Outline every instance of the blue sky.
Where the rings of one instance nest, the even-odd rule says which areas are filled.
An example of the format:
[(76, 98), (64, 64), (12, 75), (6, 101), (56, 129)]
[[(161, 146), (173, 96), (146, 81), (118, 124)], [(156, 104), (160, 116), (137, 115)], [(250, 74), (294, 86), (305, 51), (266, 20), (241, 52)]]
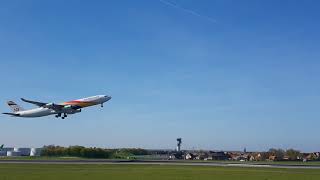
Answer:
[(173, 148), (177, 137), (183, 137), (183, 148), (237, 150), (266, 150), (271, 147), (284, 148), (294, 148), (306, 151), (320, 151), (319, 137), (320, 115), (320, 54), (319, 47), (320, 43), (319, 2), (314, 0), (299, 1), (295, 0), (200, 0), (159, 0), (61, 1), (11, 1), (1, 1), (0, 10), (0, 87), (1, 113), (10, 111), (5, 102), (9, 100), (13, 100), (27, 109), (34, 106), (20, 102), (20, 97), (48, 102), (60, 102), (98, 94), (107, 94), (113, 97), (103, 108), (97, 107), (84, 109), (82, 113), (73, 115), (64, 120), (47, 117), (32, 119), (11, 118), (4, 115), (0, 116), (1, 124), (0, 141), (9, 146), (41, 146), (46, 144), (112, 147)]

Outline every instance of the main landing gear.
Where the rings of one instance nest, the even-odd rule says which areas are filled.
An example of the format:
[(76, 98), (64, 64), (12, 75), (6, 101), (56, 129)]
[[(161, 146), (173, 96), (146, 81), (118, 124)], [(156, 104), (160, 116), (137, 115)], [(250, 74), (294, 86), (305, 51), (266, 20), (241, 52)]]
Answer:
[(63, 119), (67, 117), (67, 113), (63, 113), (63, 117), (61, 113), (59, 113), (55, 116), (56, 118), (61, 117)]
[(103, 107), (103, 103), (102, 102), (101, 107)]

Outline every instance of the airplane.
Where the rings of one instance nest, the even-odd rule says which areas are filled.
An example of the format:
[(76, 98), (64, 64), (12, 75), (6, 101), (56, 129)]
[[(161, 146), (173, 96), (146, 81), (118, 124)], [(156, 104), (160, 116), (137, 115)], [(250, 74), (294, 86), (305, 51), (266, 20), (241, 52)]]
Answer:
[(12, 109), (13, 113), (1, 113), (3, 114), (10, 115), (14, 117), (27, 117), (31, 118), (36, 117), (41, 117), (55, 114), (56, 119), (57, 118), (61, 117), (62, 119), (66, 118), (68, 114), (73, 114), (81, 112), (81, 108), (84, 108), (90, 106), (98, 105), (100, 104), (103, 108), (103, 104), (111, 99), (111, 96), (103, 95), (95, 95), (97, 96), (93, 96), (80, 99), (66, 102), (58, 104), (52, 103), (48, 103), (33, 101), (22, 98), (21, 99), (22, 101), (36, 105), (38, 108), (31, 109), (29, 110), (25, 110), (14, 102), (12, 101), (8, 101), (7, 103), (11, 109)]

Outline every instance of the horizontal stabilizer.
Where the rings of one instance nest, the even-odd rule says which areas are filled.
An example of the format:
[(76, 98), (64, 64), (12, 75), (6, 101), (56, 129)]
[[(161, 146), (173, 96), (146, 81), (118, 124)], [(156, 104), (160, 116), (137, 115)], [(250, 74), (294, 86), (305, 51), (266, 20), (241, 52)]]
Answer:
[(20, 116), (20, 114), (12, 113), (2, 113), (2, 114), (16, 116)]

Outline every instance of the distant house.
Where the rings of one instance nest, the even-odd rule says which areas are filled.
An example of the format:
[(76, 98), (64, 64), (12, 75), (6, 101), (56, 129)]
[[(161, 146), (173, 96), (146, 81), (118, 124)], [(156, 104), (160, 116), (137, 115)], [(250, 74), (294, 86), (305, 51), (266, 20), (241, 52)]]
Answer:
[(262, 159), (262, 154), (260, 153), (256, 153), (251, 156), (254, 156), (254, 161), (261, 161)]
[(211, 157), (212, 160), (227, 160), (231, 157), (226, 153), (221, 151), (216, 152), (212, 152), (211, 150), (209, 157)]
[(285, 155), (282, 160), (285, 161), (289, 161), (290, 159), (290, 157), (286, 155)]
[(187, 153), (185, 156), (186, 161), (187, 160), (191, 160), (195, 159), (196, 156), (195, 155), (191, 153)]
[(244, 154), (242, 153), (228, 153), (228, 158), (229, 160), (240, 161), (248, 161), (249, 159), (249, 153)]
[(204, 160), (208, 158), (210, 156), (206, 153), (199, 153), (195, 158), (195, 159), (200, 160)]
[(303, 156), (303, 160), (304, 159), (308, 161), (320, 160), (319, 159), (319, 153), (317, 152), (313, 153), (305, 154)]
[(278, 160), (277, 156), (273, 155), (270, 155), (268, 159), (268, 160), (273, 161), (274, 161)]
[(256, 161), (257, 159), (256, 160), (256, 155), (252, 154), (253, 155), (248, 155), (248, 160), (251, 161)]
[(175, 159), (183, 159), (184, 157), (184, 152), (180, 151), (179, 152), (175, 152), (173, 155), (175, 156)]
[(240, 158), (241, 154), (239, 153), (228, 153), (229, 158), (230, 156), (229, 160), (233, 160), (236, 161), (240, 160)]
[(175, 156), (173, 155), (169, 155), (168, 160), (175, 160)]

